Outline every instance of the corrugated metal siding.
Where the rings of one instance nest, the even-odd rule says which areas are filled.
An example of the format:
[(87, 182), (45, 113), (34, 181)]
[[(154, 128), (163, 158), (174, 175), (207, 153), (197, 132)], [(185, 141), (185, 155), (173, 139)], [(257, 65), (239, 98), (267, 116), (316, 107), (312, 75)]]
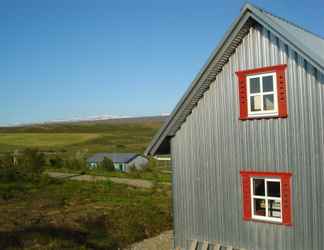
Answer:
[[(253, 27), (243, 40), (203, 97), (198, 103), (171, 141), (174, 191), (174, 211), (175, 245), (187, 250), (191, 239), (216, 241), (252, 250), (321, 250), (324, 246), (324, 173), (323, 169), (324, 157), (323, 105), (324, 101), (324, 77), (302, 58), (262, 27)], [(241, 182), (239, 171), (247, 169), (265, 171), (293, 171), (293, 227), (253, 222), (244, 222), (242, 218)], [(287, 81), (288, 103), (288, 119), (270, 119), (246, 121), (239, 121), (238, 83), (235, 74), (237, 70), (288, 63)]]

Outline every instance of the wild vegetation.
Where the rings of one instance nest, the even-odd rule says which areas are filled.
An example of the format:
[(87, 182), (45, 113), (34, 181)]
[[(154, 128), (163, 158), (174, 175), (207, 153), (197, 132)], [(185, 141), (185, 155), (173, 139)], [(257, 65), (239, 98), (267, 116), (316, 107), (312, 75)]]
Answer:
[(142, 153), (145, 149), (152, 137), (161, 126), (161, 121), (150, 120), (146, 121), (145, 120), (141, 123), (87, 123), (70, 123), (38, 125), (23, 127), (8, 127), (0, 128), (0, 153), (11, 152), (15, 150), (22, 150), (26, 148), (35, 147), (48, 155), (58, 155), (63, 157), (74, 156), (77, 152), (87, 155), (98, 152), (135, 152)]
[[(20, 128), (19, 130), (1, 131), (6, 140), (0, 140), (1, 145), (7, 145), (0, 158), (0, 249), (121, 249), (132, 243), (158, 234), (163, 231), (171, 228), (170, 185), (165, 185), (170, 179), (168, 167), (151, 160), (147, 169), (141, 172), (134, 170), (128, 174), (109, 171), (112, 163), (107, 160), (98, 168), (94, 170), (88, 170), (85, 159), (90, 152), (107, 151), (111, 149), (140, 152), (144, 148), (160, 124), (116, 124), (105, 127), (93, 124), (75, 125), (68, 129), (66, 125), (29, 130)], [(45, 174), (50, 170), (68, 171), (77, 173), (86, 172), (93, 175), (116, 176), (120, 177), (148, 179), (154, 184), (152, 189), (136, 188), (122, 184), (113, 183), (109, 180), (94, 182), (87, 182), (65, 179), (52, 179)], [(22, 138), (20, 145), (17, 139), (12, 141), (8, 138), (26, 137), (33, 138), (31, 144), (39, 149), (26, 147)], [(79, 135), (72, 140), (65, 139), (70, 135)], [(88, 137), (78, 138), (83, 133), (93, 135)], [(45, 144), (44, 139), (48, 134), (49, 142)], [(57, 136), (61, 132), (65, 134), (64, 138)], [(51, 143), (52, 139), (57, 141)]]
[(115, 168), (112, 160), (106, 157), (104, 157), (103, 161), (99, 164), (98, 168), (103, 171), (106, 171), (111, 172), (115, 171)]

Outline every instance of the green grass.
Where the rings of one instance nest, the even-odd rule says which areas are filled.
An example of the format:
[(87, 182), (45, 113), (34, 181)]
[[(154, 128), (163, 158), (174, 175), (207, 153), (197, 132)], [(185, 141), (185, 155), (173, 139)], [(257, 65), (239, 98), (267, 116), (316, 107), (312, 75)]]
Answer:
[(154, 135), (161, 126), (161, 122), (145, 122), (143, 123), (136, 123), (106, 124), (99, 123), (61, 124), (50, 124), (27, 127), (5, 128), (0, 128), (0, 153), (9, 152), (17, 150), (22, 150), (28, 147), (36, 147), (40, 150), (46, 152), (56, 153), (63, 157), (72, 156), (77, 152), (83, 152), (87, 155), (99, 152), (127, 152), (142, 153)]
[(12, 146), (34, 147), (43, 148), (57, 147), (81, 143), (98, 138), (101, 135), (90, 133), (0, 133), (0, 144), (6, 144)]

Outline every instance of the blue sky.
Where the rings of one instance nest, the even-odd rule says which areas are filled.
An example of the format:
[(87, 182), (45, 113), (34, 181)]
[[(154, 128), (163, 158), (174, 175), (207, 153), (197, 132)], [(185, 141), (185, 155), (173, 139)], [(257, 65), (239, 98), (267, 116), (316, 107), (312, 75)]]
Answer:
[[(131, 116), (154, 115), (171, 111), (232, 22), (238, 14), (245, 1), (205, 1), (173, 0), (153, 1), (141, 0), (135, 1), (87, 0), (1, 0), (0, 11), (0, 124), (7, 124), (35, 122), (101, 115), (105, 114)], [(258, 0), (253, 3), (313, 31), (324, 38), (324, 1), (264, 1)]]

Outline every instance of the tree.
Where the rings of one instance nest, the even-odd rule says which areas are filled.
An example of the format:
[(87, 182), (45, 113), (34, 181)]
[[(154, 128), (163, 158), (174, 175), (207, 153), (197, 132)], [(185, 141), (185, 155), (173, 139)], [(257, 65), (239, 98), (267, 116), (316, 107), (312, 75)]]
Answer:
[(100, 162), (99, 167), (105, 170), (109, 171), (113, 171), (115, 170), (114, 165), (111, 159), (110, 159), (106, 157), (105, 157), (101, 163)]
[(11, 181), (18, 180), (19, 178), (17, 170), (15, 164), (14, 156), (10, 153), (6, 153), (1, 157), (0, 162), (0, 180), (3, 181)]
[(23, 151), (23, 153), (19, 156), (18, 161), (19, 171), (26, 175), (27, 176), (33, 177), (38, 176), (43, 172), (46, 161), (45, 155), (37, 150), (38, 149), (32, 149), (28, 148)]

